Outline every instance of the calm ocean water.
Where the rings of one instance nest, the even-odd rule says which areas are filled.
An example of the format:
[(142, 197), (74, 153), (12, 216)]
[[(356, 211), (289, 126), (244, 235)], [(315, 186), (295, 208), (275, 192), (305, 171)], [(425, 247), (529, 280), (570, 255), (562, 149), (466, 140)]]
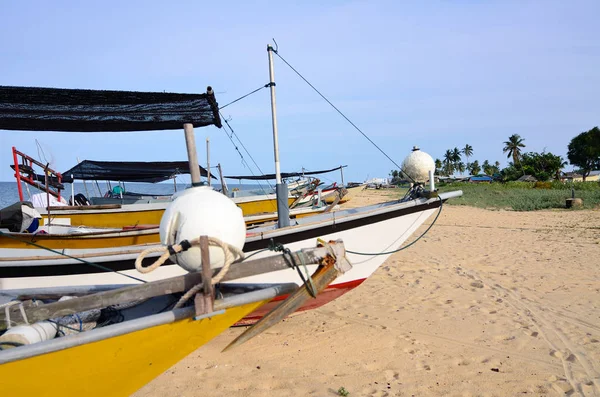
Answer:
[[(155, 184), (147, 183), (126, 183), (125, 187), (127, 191), (138, 193), (165, 195), (174, 194), (174, 185), (171, 183), (159, 183)], [(75, 182), (74, 187), (75, 194), (81, 193), (88, 197), (94, 197), (103, 196), (109, 189), (108, 185), (103, 182), (94, 183), (90, 182), (83, 183)], [(0, 182), (0, 209), (19, 201), (18, 189), (16, 182)], [(270, 192), (269, 185), (263, 182), (261, 185), (251, 184), (235, 184), (229, 184), (229, 189), (237, 188), (242, 191), (246, 191), (256, 194), (262, 194), (262, 191)], [(40, 191), (30, 186), (28, 191), (23, 182), (22, 187), (25, 201), (29, 199), (29, 191), (31, 194), (40, 193)], [(71, 195), (71, 184), (65, 184), (65, 189), (61, 194), (68, 200)], [(183, 190), (186, 186), (182, 184), (177, 184), (177, 191)], [(220, 189), (220, 184), (213, 184), (214, 189)], [(113, 182), (112, 187), (117, 186)]]

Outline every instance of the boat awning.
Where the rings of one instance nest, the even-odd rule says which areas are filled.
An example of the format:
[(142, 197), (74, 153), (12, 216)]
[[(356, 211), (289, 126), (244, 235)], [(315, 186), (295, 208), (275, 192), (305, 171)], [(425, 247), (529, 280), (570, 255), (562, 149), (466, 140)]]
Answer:
[(212, 90), (209, 86), (205, 94), (187, 94), (156, 92), (117, 91), (0, 86), (0, 129), (12, 130), (84, 132), (108, 132), (182, 129), (184, 123), (190, 123), (197, 127), (212, 125), (221, 128), (221, 122), (216, 101)]
[[(348, 166), (344, 165), (338, 167), (326, 170), (306, 172), (301, 172), (281, 173), (281, 177), (284, 178), (298, 177), (314, 175), (322, 174), (331, 172), (339, 170)], [(276, 174), (266, 174), (264, 175), (240, 176), (224, 176), (224, 178), (232, 179), (245, 180), (271, 180), (276, 179)]]
[[(151, 162), (141, 162), (101, 161), (85, 160), (61, 174), (63, 183), (68, 183), (74, 180), (102, 180), (128, 182), (149, 182), (153, 183), (171, 179), (177, 175), (190, 173), (189, 163), (185, 161)], [(199, 166), (201, 175), (206, 178), (208, 173), (205, 168)], [(214, 175), (210, 174), (213, 179), (217, 179)]]

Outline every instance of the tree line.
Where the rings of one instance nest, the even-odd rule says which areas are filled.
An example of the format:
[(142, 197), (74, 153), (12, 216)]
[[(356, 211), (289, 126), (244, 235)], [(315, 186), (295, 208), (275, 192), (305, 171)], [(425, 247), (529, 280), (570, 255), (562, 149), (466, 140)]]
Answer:
[[(499, 180), (508, 181), (516, 180), (525, 175), (530, 175), (541, 181), (546, 181), (552, 179), (560, 179), (562, 175), (562, 169), (568, 164), (563, 157), (549, 152), (524, 152), (525, 144), (525, 139), (518, 134), (513, 134), (504, 142), (503, 153), (511, 160), (504, 169), (500, 169), (500, 161), (491, 162), (485, 159), (481, 165), (478, 160), (470, 161), (474, 153), (474, 148), (467, 143), (461, 150), (457, 147), (446, 150), (443, 159), (436, 158), (435, 163), (435, 173), (440, 176), (463, 175), (467, 172), (471, 175), (478, 175), (485, 174)], [(567, 157), (571, 165), (579, 167), (574, 171), (582, 176), (584, 181), (591, 171), (600, 169), (600, 130), (597, 126), (590, 130), (581, 133), (573, 138), (568, 145)], [(393, 169), (389, 174), (395, 179), (401, 178), (401, 173)], [(463, 156), (467, 161), (463, 163)]]

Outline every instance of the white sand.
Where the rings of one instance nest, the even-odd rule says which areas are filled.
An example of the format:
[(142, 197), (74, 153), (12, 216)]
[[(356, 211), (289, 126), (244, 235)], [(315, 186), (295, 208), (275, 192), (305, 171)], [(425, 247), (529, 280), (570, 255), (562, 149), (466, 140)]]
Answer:
[[(139, 391), (135, 396), (335, 396), (342, 386), (354, 396), (454, 395), (458, 396), (575, 395), (600, 395), (600, 211), (543, 211), (526, 213), (446, 206), (437, 223), (427, 236), (408, 250), (395, 254), (363, 285), (324, 307), (291, 317), (250, 342), (224, 354), (219, 351), (244, 329), (230, 329), (179, 363)], [(350, 203), (357, 205), (375, 201), (382, 195), (365, 192), (356, 196)]]

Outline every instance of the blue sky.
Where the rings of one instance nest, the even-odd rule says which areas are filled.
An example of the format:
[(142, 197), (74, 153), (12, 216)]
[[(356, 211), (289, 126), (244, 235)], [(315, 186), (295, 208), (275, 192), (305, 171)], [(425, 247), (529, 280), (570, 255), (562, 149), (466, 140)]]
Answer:
[[(597, 30), (598, 0), (582, 1), (358, 1), (248, 2), (150, 1), (54, 2), (0, 0), (0, 85), (10, 85), (182, 92), (204, 92), (207, 85), (214, 87), (219, 104), (226, 103), (268, 82), (267, 44), (275, 37), (280, 53), (399, 164), (415, 144), (434, 157), (442, 157), (446, 149), (473, 145), (474, 159), (507, 162), (501, 144), (514, 132), (525, 138), (526, 151), (549, 151), (566, 157), (567, 143), (577, 134), (600, 124), (600, 35)], [(323, 169), (347, 163), (346, 181), (386, 176), (394, 166), (276, 57), (275, 66), (282, 171)], [(72, 167), (78, 159), (150, 161), (186, 159), (183, 131), (136, 133), (51, 133), (0, 131), (0, 181), (12, 181), (10, 146), (37, 157), (36, 138), (52, 166), (60, 172)], [(269, 93), (266, 89), (223, 110), (226, 117), (263, 172), (274, 172)], [(212, 127), (195, 129), (201, 164), (205, 161), (205, 137), (211, 138), (211, 163), (221, 162), (226, 174), (258, 173), (245, 167), (223, 130)]]

